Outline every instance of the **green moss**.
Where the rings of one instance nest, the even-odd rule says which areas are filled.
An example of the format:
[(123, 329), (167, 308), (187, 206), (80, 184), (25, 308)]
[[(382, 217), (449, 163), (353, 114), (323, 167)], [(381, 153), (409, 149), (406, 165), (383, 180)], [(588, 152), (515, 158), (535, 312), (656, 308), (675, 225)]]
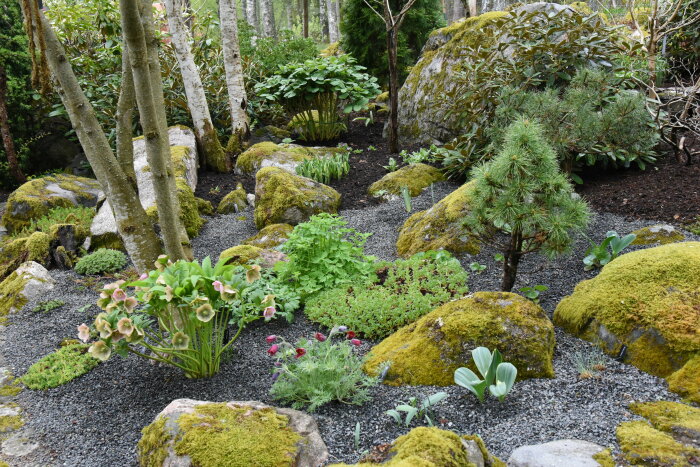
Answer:
[(428, 210), (417, 212), (407, 219), (400, 231), (397, 241), (397, 251), (400, 256), (409, 256), (418, 252), (443, 249), (455, 253), (462, 253), (477, 254), (481, 248), (475, 239), (469, 236), (468, 231), (464, 228), (463, 221), (469, 211), (470, 203), (470, 191), (473, 187), (473, 182), (469, 182), (448, 195)]
[[(107, 249), (124, 251), (125, 247), (121, 238), (118, 233), (112, 232), (108, 232), (97, 236), (92, 236), (91, 241), (90, 248), (94, 250), (102, 248)], [(150, 215), (148, 210), (146, 210), (147, 215), (153, 219), (152, 212)], [(157, 219), (157, 211), (156, 213), (156, 221)], [(155, 213), (155, 208), (153, 208), (153, 209)]]
[(253, 246), (264, 249), (270, 249), (278, 246), (285, 242), (293, 230), (293, 226), (286, 224), (272, 224), (261, 229), (259, 233), (243, 241), (243, 244)]
[(368, 192), (371, 196), (378, 197), (381, 191), (389, 195), (399, 196), (403, 187), (408, 187), (410, 195), (413, 197), (418, 196), (424, 189), (437, 182), (445, 179), (439, 169), (422, 163), (407, 166), (386, 175), (369, 187)]
[(481, 346), (499, 350), (506, 360), (518, 367), (518, 379), (554, 376), (552, 361), (555, 343), (553, 326), (539, 306), (517, 294), (498, 292), (477, 292), (462, 299), (445, 304), (413, 323), (400, 329), (372, 349), (366, 360), (364, 368), (369, 375), (377, 375), (387, 362), (392, 362), (383, 383), (391, 385), (453, 385), (454, 370), (464, 365), (476, 371), (470, 355), (472, 349)]
[(13, 375), (6, 371), (5, 376), (5, 382), (7, 383), (0, 387), (0, 397), (13, 397), (17, 395), (22, 391), (24, 387), (21, 383), (20, 379), (14, 378)]
[(187, 166), (185, 162), (190, 156), (190, 148), (187, 146), (170, 146), (171, 153), (171, 157), (173, 172), (173, 174), (176, 178), (186, 180)]
[(7, 415), (3, 416), (0, 416), (0, 433), (5, 433), (10, 431), (14, 431), (20, 428), (24, 425), (24, 421), (20, 415)]
[(236, 185), (236, 189), (230, 192), (222, 199), (217, 208), (217, 212), (220, 214), (226, 214), (244, 211), (248, 204), (246, 191), (240, 182)]
[(269, 158), (274, 154), (276, 159), (281, 161), (300, 162), (313, 158), (311, 151), (301, 146), (282, 144), (279, 145), (271, 142), (261, 142), (252, 146), (240, 155), (236, 162), (236, 169), (238, 172), (252, 174), (259, 170), (264, 159)]
[(28, 252), (27, 261), (34, 261), (41, 264), (46, 264), (49, 258), (49, 250), (51, 238), (47, 233), (41, 232), (35, 232), (29, 236), (25, 245)]
[(679, 394), (685, 398), (690, 402), (700, 404), (700, 354), (690, 359), (683, 367), (670, 375), (667, 379), (670, 390)]
[(0, 284), (0, 297), (3, 297), (0, 301), (0, 324), (4, 324), (11, 309), (21, 309), (26, 303), (27, 299), (22, 293), (28, 281), (25, 277), (18, 275), (15, 271), (3, 281)]
[(338, 56), (344, 53), (340, 46), (340, 44), (338, 41), (331, 43), (325, 48), (318, 53), (322, 57)]
[(79, 259), (75, 266), (75, 270), (78, 274), (85, 275), (93, 275), (116, 272), (125, 268), (128, 262), (126, 255), (120, 251), (101, 248), (90, 254)]
[(376, 102), (380, 103), (384, 103), (389, 101), (389, 93), (390, 92), (386, 91), (378, 95), (375, 99)]
[(92, 357), (87, 352), (89, 346), (85, 344), (74, 344), (61, 347), (56, 351), (43, 357), (38, 361), (29, 367), (26, 374), (21, 379), (22, 383), (26, 385), (29, 389), (38, 390), (43, 390), (60, 386), (76, 378), (85, 374), (99, 364), (99, 360)]
[(616, 467), (616, 463), (609, 448), (604, 450), (599, 452), (593, 455), (593, 459), (602, 467)]
[(227, 264), (247, 264), (261, 256), (262, 249), (254, 246), (246, 245), (238, 245), (224, 251), (220, 254), (219, 259), (220, 260), (228, 258)]
[(691, 459), (700, 455), (700, 450), (680, 443), (671, 436), (655, 429), (645, 421), (635, 421), (621, 423), (617, 429), (617, 436), (624, 458), (632, 464), (639, 465), (679, 466), (691, 465)]
[(166, 445), (171, 437), (166, 429), (166, 417), (159, 417), (152, 423), (142, 429), (142, 436), (138, 443), (137, 448), (140, 466), (145, 467), (162, 467), (168, 453)]
[(700, 242), (685, 242), (656, 247), (625, 254), (606, 265), (594, 279), (584, 281), (577, 285), (572, 295), (563, 299), (555, 309), (554, 322), (569, 332), (592, 341), (599, 342), (609, 354), (618, 354), (623, 344), (627, 347), (626, 360), (639, 368), (658, 376), (665, 377), (677, 370), (700, 351), (700, 334), (696, 333), (700, 326)]
[(206, 222), (200, 215), (197, 201), (191, 188), (182, 180), (178, 179), (176, 182), (181, 211), (181, 217), (188, 235), (191, 238), (197, 236)]
[(630, 405), (630, 411), (649, 420), (653, 427), (661, 431), (691, 438), (700, 438), (700, 409), (686, 404), (668, 401), (660, 401), (656, 402), (634, 403)]
[(655, 225), (639, 229), (631, 232), (637, 236), (631, 245), (651, 245), (655, 244), (662, 245), (673, 243), (681, 242), (685, 240), (685, 236), (675, 228), (669, 225)]
[(0, 281), (8, 276), (24, 262), (27, 261), (29, 254), (26, 247), (27, 238), (18, 238), (20, 239), (13, 240), (5, 244), (0, 251)]
[(200, 215), (206, 215), (210, 216), (214, 214), (214, 209), (212, 203), (209, 201), (199, 197), (196, 197), (195, 200), (197, 204), (197, 208)]

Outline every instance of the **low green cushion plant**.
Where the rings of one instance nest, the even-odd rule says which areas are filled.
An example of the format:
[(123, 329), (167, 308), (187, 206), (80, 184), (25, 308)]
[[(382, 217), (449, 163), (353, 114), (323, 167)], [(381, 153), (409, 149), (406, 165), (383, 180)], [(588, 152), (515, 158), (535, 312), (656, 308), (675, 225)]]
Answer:
[(125, 254), (120, 251), (102, 248), (94, 252), (81, 258), (76, 264), (74, 269), (78, 274), (85, 275), (93, 275), (105, 273), (110, 273), (118, 271), (127, 266), (127, 258)]
[(78, 231), (87, 235), (96, 211), (92, 208), (81, 206), (73, 206), (69, 207), (57, 207), (53, 208), (43, 216), (37, 219), (32, 219), (29, 225), (23, 228), (15, 237), (26, 237), (38, 231), (50, 234), (52, 226), (59, 224), (72, 224), (76, 225)]
[(305, 308), (306, 315), (312, 320), (330, 328), (341, 323), (350, 327), (367, 338), (380, 339), (389, 335), (399, 328), (412, 322), (441, 305), (453, 299), (463, 296), (468, 290), (467, 284), (468, 275), (457, 260), (445, 251), (431, 252), (417, 254), (406, 260), (379, 263), (375, 270), (375, 275), (365, 283), (354, 283), (322, 292), (308, 301)]
[(84, 344), (71, 344), (63, 347), (52, 353), (45, 356), (31, 366), (21, 380), (29, 389), (38, 390), (42, 390), (57, 387), (85, 374), (98, 365), (99, 361), (87, 353), (88, 345)]

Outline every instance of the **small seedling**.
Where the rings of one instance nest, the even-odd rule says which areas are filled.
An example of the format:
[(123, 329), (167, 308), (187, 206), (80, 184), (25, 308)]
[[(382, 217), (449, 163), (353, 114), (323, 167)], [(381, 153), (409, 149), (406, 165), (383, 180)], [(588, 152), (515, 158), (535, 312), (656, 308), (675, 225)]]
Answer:
[(513, 386), (517, 375), (517, 370), (515, 366), (507, 362), (502, 362), (502, 357), (499, 351), (495, 349), (492, 354), (486, 347), (478, 347), (472, 351), (472, 357), (475, 364), (483, 379), (480, 379), (474, 372), (467, 368), (462, 367), (457, 369), (454, 374), (454, 383), (467, 389), (475, 395), (481, 403), (483, 402), (486, 388), (488, 387), (491, 394), (502, 402)]
[(217, 185), (209, 190), (209, 194), (214, 195), (219, 194), (221, 190), (221, 187)]
[(373, 145), (369, 145), (367, 148), (368, 151), (375, 151), (376, 149), (377, 148)]
[(414, 418), (422, 419), (430, 426), (434, 426), (434, 417), (432, 413), (432, 407), (449, 396), (446, 392), (438, 392), (427, 397), (421, 401), (415, 397), (411, 397), (407, 402), (397, 405), (395, 409), (384, 412), (391, 417), (400, 425), (402, 421), (401, 411), (407, 414), (403, 423), (407, 428)]
[(282, 139), (282, 143), (285, 144), (289, 144), (293, 143), (294, 140), (291, 138), (287, 138), (289, 137)]
[(388, 165), (382, 167), (388, 171), (391, 172), (398, 170), (398, 163), (396, 159), (392, 157), (390, 157), (388, 163)]
[(60, 300), (50, 300), (48, 301), (43, 301), (37, 304), (32, 310), (33, 312), (42, 313), (46, 313), (61, 307), (66, 303)]
[(606, 370), (605, 358), (602, 352), (595, 348), (594, 348), (589, 351), (581, 351), (573, 353), (570, 358), (576, 369), (579, 375), (579, 379), (584, 379), (599, 378), (602, 371)]
[(526, 286), (519, 289), (523, 294), (527, 298), (535, 303), (539, 303), (540, 299), (540, 294), (548, 289), (548, 287), (544, 285), (537, 285), (533, 286)]
[(493, 257), (495, 261), (499, 262), (503, 262), (505, 258), (503, 254), (497, 253), (496, 255), (495, 253)]
[(470, 270), (475, 273), (479, 274), (484, 271), (487, 267), (486, 265), (481, 264), (477, 262), (471, 262), (469, 265)]
[(632, 243), (636, 238), (636, 234), (629, 234), (621, 237), (614, 231), (607, 231), (605, 240), (599, 245), (590, 240), (591, 245), (586, 252), (586, 255), (583, 260), (585, 266), (585, 270), (589, 270), (597, 267), (601, 267), (618, 257), (620, 253)]
[(402, 188), (401, 186), (401, 194), (403, 199), (406, 212), (410, 213), (412, 210), (412, 198), (408, 187), (407, 186), (403, 186)]

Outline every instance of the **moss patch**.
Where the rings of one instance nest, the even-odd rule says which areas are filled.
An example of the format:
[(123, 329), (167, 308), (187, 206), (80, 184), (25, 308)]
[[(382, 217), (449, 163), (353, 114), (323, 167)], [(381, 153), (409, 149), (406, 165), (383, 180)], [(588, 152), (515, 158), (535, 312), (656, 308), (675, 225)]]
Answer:
[(237, 213), (243, 211), (248, 206), (247, 195), (242, 184), (239, 182), (236, 187), (236, 189), (230, 192), (222, 199), (217, 208), (217, 212), (220, 214), (224, 214)]
[(400, 256), (409, 256), (423, 251), (444, 249), (454, 253), (462, 253), (477, 254), (480, 248), (476, 240), (472, 239), (462, 223), (470, 208), (471, 191), (474, 185), (470, 182), (455, 190), (426, 211), (417, 212), (407, 219), (400, 231), (397, 241), (397, 251)]
[(31, 366), (21, 380), (29, 389), (42, 390), (57, 387), (85, 374), (99, 364), (99, 361), (88, 354), (87, 351), (89, 346), (85, 344), (74, 344), (61, 347), (56, 351), (45, 356)]
[(264, 249), (270, 249), (278, 246), (284, 243), (288, 239), (289, 235), (293, 230), (293, 226), (286, 224), (272, 224), (265, 227), (257, 234), (244, 240), (243, 244), (253, 246)]
[(681, 438), (696, 439), (700, 440), (700, 409), (689, 405), (675, 402), (665, 401), (636, 403), (630, 405), (630, 410), (634, 413), (648, 419), (654, 428), (671, 434)]
[(631, 232), (637, 236), (631, 245), (664, 245), (672, 243), (681, 242), (685, 240), (685, 235), (680, 232), (674, 227), (670, 225), (653, 225), (636, 230)]
[(138, 443), (137, 448), (140, 464), (143, 467), (162, 467), (168, 453), (166, 445), (170, 438), (168, 431), (166, 429), (166, 418), (162, 417), (157, 419), (152, 423), (142, 429), (142, 436)]
[(277, 162), (282, 163), (286, 162), (297, 163), (314, 158), (310, 150), (304, 147), (290, 144), (277, 144), (270, 142), (262, 142), (254, 145), (238, 156), (236, 163), (236, 172), (251, 174), (257, 172), (262, 166), (263, 160), (274, 158)]
[(668, 466), (682, 466), (691, 465), (691, 459), (700, 456), (700, 450), (678, 442), (670, 435), (655, 429), (645, 421), (634, 421), (620, 424), (617, 429), (617, 436), (624, 458), (632, 464)]
[(195, 200), (196, 201), (198, 210), (201, 215), (206, 215), (210, 216), (214, 214), (214, 210), (213, 206), (211, 202), (202, 198), (196, 197)]
[(700, 404), (700, 355), (697, 355), (691, 359), (680, 369), (670, 375), (667, 379), (669, 385), (669, 389), (679, 394), (685, 398), (690, 402)]
[(227, 264), (247, 264), (255, 260), (261, 256), (262, 249), (254, 246), (246, 245), (238, 245), (223, 251), (219, 256), (219, 260), (228, 259)]
[(439, 169), (422, 163), (418, 163), (404, 167), (386, 175), (369, 187), (368, 192), (372, 197), (400, 196), (403, 187), (408, 187), (410, 195), (413, 197), (418, 196), (426, 188), (435, 183), (445, 179)]
[(24, 425), (24, 421), (20, 415), (5, 415), (0, 417), (0, 433), (5, 433), (10, 431), (14, 431), (20, 428)]
[(23, 293), (25, 287), (28, 282), (28, 279), (14, 272), (0, 284), (0, 324), (4, 324), (7, 320), (7, 317), (11, 309), (20, 309), (25, 305), (27, 300)]
[(554, 373), (552, 363), (555, 341), (553, 327), (542, 308), (517, 294), (497, 292), (478, 292), (463, 299), (445, 304), (413, 323), (400, 329), (372, 349), (366, 360), (364, 369), (368, 374), (377, 375), (384, 367), (387, 362), (392, 362), (383, 383), (391, 385), (453, 385), (454, 370), (465, 365), (476, 372), (471, 356), (471, 350), (482, 345), (492, 350), (496, 348), (503, 354), (504, 360), (513, 363), (518, 369), (518, 379), (538, 377), (552, 377)]
[(700, 327), (700, 242), (685, 242), (656, 247), (625, 254), (605, 266), (594, 279), (584, 281), (577, 285), (572, 295), (564, 298), (557, 307), (554, 314), (554, 322), (570, 333), (591, 341), (599, 342), (608, 353), (616, 354), (626, 345), (626, 361), (654, 375), (665, 377), (679, 369), (700, 351), (700, 335), (697, 331)]

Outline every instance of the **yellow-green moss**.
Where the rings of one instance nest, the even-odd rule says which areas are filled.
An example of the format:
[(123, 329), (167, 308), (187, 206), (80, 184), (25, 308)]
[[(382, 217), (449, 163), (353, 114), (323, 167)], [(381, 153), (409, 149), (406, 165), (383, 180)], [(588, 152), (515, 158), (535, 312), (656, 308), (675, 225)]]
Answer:
[(639, 465), (651, 465), (680, 467), (690, 465), (690, 460), (694, 457), (700, 456), (700, 450), (680, 443), (671, 436), (653, 428), (645, 421), (622, 422), (617, 429), (617, 436), (624, 458), (632, 464)]
[(240, 181), (237, 185), (236, 189), (230, 192), (222, 199), (217, 208), (217, 212), (220, 214), (226, 214), (244, 211), (248, 204), (246, 191)]
[(261, 256), (262, 249), (254, 246), (246, 245), (238, 245), (223, 251), (219, 256), (219, 260), (228, 259), (227, 264), (247, 264)]
[(569, 332), (589, 340), (599, 342), (609, 354), (617, 354), (625, 344), (627, 361), (641, 369), (664, 378), (679, 369), (692, 357), (700, 351), (700, 284), (700, 242), (684, 242), (656, 247), (625, 254), (606, 265), (595, 279), (584, 281), (577, 285), (572, 295), (564, 298), (557, 307), (554, 314), (554, 322)]
[(340, 194), (332, 188), (292, 174), (284, 170), (274, 167), (265, 167), (256, 173), (256, 203), (254, 213), (256, 226), (259, 230), (268, 225), (278, 223), (292, 223), (290, 212), (296, 212), (298, 218), (295, 223), (306, 221), (312, 216), (321, 212), (337, 213), (341, 200)]
[(517, 294), (497, 292), (478, 292), (459, 300), (448, 303), (436, 309), (412, 324), (400, 329), (373, 348), (367, 358), (364, 368), (368, 374), (377, 375), (383, 368), (386, 362), (392, 362), (383, 383), (391, 385), (453, 385), (454, 370), (465, 365), (475, 371), (470, 352), (476, 347), (485, 346), (492, 350), (496, 347), (503, 355), (505, 360), (514, 364), (518, 369), (518, 379), (554, 376), (552, 361), (555, 343), (553, 326), (539, 306)]
[(387, 91), (380, 93), (375, 99), (376, 102), (379, 103), (384, 103), (388, 102), (389, 98), (389, 92)]
[(38, 390), (43, 390), (60, 386), (74, 379), (87, 373), (100, 363), (99, 361), (87, 353), (89, 345), (80, 343), (71, 345), (63, 346), (56, 351), (43, 357), (38, 361), (29, 367), (26, 374), (20, 379), (29, 389)]
[(273, 125), (266, 125), (268, 126), (261, 127), (254, 130), (254, 135), (258, 137), (268, 137), (279, 142), (286, 138), (290, 138), (292, 134), (290, 131), (277, 127)]
[(214, 214), (214, 210), (213, 206), (211, 202), (202, 198), (197, 197), (195, 198), (198, 210), (201, 215), (208, 215), (210, 216)]
[(10, 372), (6, 371), (4, 377), (5, 384), (0, 387), (0, 397), (13, 397), (19, 394), (23, 390), (23, 386), (20, 380), (14, 377)]
[(293, 226), (286, 224), (272, 224), (265, 227), (257, 234), (243, 241), (243, 244), (253, 246), (264, 249), (270, 249), (278, 246), (286, 241), (289, 235), (293, 230)]
[(16, 430), (20, 428), (24, 425), (24, 421), (20, 415), (6, 415), (4, 416), (0, 416), (0, 433), (4, 433)]
[(597, 453), (592, 456), (595, 461), (602, 467), (615, 467), (616, 465), (615, 459), (613, 457), (610, 449), (605, 449)]
[(142, 436), (137, 445), (139, 462), (142, 467), (162, 467), (168, 453), (166, 445), (171, 437), (166, 430), (166, 417), (159, 417), (152, 423), (142, 429)]
[(403, 167), (397, 171), (391, 172), (372, 184), (368, 189), (368, 193), (374, 197), (390, 195), (398, 196), (401, 195), (403, 187), (408, 187), (410, 195), (413, 197), (418, 196), (424, 189), (437, 182), (445, 179), (441, 171), (434, 167), (421, 163)]
[(176, 178), (180, 178), (184, 180), (186, 177), (187, 170), (187, 166), (185, 162), (188, 157), (190, 157), (190, 147), (181, 145), (179, 146), (170, 146), (173, 173)]
[(679, 394), (690, 402), (700, 404), (700, 353), (692, 358), (680, 369), (670, 375), (667, 379), (670, 390)]
[(26, 237), (10, 241), (4, 245), (0, 251), (0, 281), (8, 276), (24, 262), (27, 261), (29, 254), (26, 247), (27, 239)]
[(243, 145), (241, 141), (241, 135), (235, 133), (230, 136), (225, 149), (225, 153), (229, 160), (233, 160), (233, 158), (237, 156), (243, 152)]
[(0, 324), (4, 324), (11, 309), (21, 309), (26, 303), (27, 299), (22, 293), (28, 281), (25, 277), (18, 275), (15, 271), (0, 283)]
[(309, 149), (299, 146), (284, 144), (279, 145), (271, 142), (262, 142), (254, 145), (238, 156), (236, 163), (236, 169), (238, 172), (252, 174), (259, 170), (263, 160), (273, 155), (281, 161), (300, 162), (314, 158), (312, 153)]
[(207, 221), (201, 217), (199, 213), (197, 201), (192, 190), (183, 180), (179, 179), (176, 182), (181, 211), (181, 218), (185, 226), (187, 233), (190, 238), (194, 237), (198, 235), (202, 227)]
[(464, 217), (468, 214), (470, 205), (470, 191), (473, 187), (473, 182), (469, 182), (451, 193), (428, 210), (415, 213), (407, 219), (400, 231), (397, 241), (397, 251), (400, 256), (410, 256), (419, 252), (444, 249), (456, 253), (462, 253), (477, 254), (480, 249), (478, 242), (469, 235), (463, 224)]
[[(98, 236), (92, 236), (91, 239), (90, 250), (96, 250), (101, 248), (124, 251), (125, 247), (119, 234), (114, 232), (107, 232)], [(151, 217), (154, 222), (157, 222), (157, 212), (155, 208), (145, 211)]]
[[(668, 401), (659, 401), (655, 402), (634, 403), (630, 405), (630, 411), (649, 420), (653, 427), (661, 431), (685, 437), (700, 439), (700, 409), (686, 404)], [(700, 374), (695, 376), (700, 378)]]
[(681, 242), (686, 239), (684, 235), (672, 226), (664, 225), (656, 225), (642, 228), (631, 232), (637, 236), (631, 245), (651, 245), (655, 244), (662, 245), (673, 243)]
[(41, 232), (35, 232), (29, 236), (26, 243), (26, 248), (28, 252), (27, 261), (34, 261), (41, 264), (45, 264), (48, 259), (49, 253), (49, 249), (51, 238), (47, 233)]
[(318, 53), (322, 57), (326, 57), (342, 55), (344, 53), (338, 41), (331, 43), (325, 48)]

